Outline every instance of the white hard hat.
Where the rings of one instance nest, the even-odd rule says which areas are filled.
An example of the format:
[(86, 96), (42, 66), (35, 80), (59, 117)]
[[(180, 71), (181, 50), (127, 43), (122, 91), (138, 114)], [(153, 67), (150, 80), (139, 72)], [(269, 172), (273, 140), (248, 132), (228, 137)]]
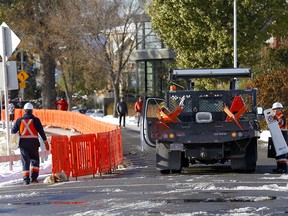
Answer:
[(24, 106), (24, 110), (33, 110), (33, 105), (30, 103), (26, 103)]
[(272, 105), (272, 109), (283, 109), (283, 105), (281, 103), (277, 102), (276, 102)]

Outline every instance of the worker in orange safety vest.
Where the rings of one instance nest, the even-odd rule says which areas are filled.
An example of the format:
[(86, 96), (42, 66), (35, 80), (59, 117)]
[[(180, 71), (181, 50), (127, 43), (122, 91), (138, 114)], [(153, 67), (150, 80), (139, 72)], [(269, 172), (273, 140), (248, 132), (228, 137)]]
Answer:
[[(44, 142), (46, 150), (49, 151), (49, 144), (40, 119), (36, 117), (32, 114), (33, 110), (33, 105), (30, 103), (25, 103), (24, 108), (25, 114), (21, 117), (17, 119), (12, 129), (11, 134), (15, 134), (19, 132), (19, 145), (21, 156), (22, 167), (24, 184), (27, 185), (32, 181), (34, 183), (38, 183), (39, 169), (40, 162), (39, 157), (39, 151), (40, 143), (38, 137), (38, 132)], [(31, 173), (31, 179), (29, 178)]]
[(140, 96), (134, 106), (134, 109), (136, 113), (137, 117), (137, 126), (139, 127), (141, 115), (143, 103), (143, 100), (141, 96)]
[[(277, 102), (276, 102), (272, 105), (272, 109), (274, 112), (274, 117), (278, 122), (279, 128), (280, 126), (281, 131), (285, 131), (287, 128), (286, 119), (283, 113), (283, 106), (281, 103)], [(275, 157), (277, 165), (277, 169), (273, 169), (273, 172), (278, 173), (286, 173), (287, 171), (287, 154), (283, 154)]]

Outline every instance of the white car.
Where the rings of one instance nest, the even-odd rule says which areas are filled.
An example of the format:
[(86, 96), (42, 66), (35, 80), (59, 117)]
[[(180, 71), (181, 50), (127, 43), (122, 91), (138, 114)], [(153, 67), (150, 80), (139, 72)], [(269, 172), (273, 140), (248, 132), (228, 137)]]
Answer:
[(99, 117), (104, 117), (104, 110), (102, 109), (96, 109), (94, 114), (92, 115)]
[(85, 114), (90, 116), (93, 117), (104, 117), (104, 113), (103, 109), (88, 109)]

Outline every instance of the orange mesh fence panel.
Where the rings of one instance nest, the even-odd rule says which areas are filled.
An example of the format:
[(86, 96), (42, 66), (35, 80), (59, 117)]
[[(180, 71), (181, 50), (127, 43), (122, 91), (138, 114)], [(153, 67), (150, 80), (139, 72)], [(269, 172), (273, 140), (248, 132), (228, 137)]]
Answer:
[(102, 133), (97, 133), (97, 136), (99, 148), (99, 154), (100, 158), (99, 165), (99, 171), (100, 173), (104, 173), (110, 171), (111, 169), (109, 153), (109, 139), (107, 131)]
[[(35, 114), (34, 115), (38, 117), (41, 121), (42, 123), (42, 119), (45, 119), (46, 123), (48, 121), (49, 124), (47, 125), (51, 125), (50, 121), (51, 122), (53, 122), (53, 118), (50, 116), (53, 116), (49, 113), (52, 113), (48, 110), (37, 110)], [(34, 114), (34, 111), (33, 112)]]
[(69, 176), (70, 178), (70, 174), (71, 170), (70, 168), (69, 151), (69, 141), (67, 136), (52, 136), (51, 139), (51, 144), (52, 164), (52, 173), (58, 173), (64, 171), (68, 178)]
[(48, 125), (54, 126), (54, 124), (57, 128), (57, 119), (58, 119), (60, 114), (55, 110), (45, 110), (45, 113), (49, 115), (46, 116), (48, 117), (47, 120), (49, 124)]
[(47, 110), (39, 109), (34, 109), (33, 111), (33, 115), (37, 117), (42, 121), (40, 122), (44, 125), (48, 125), (46, 123), (48, 118), (50, 117), (46, 115), (49, 113), (45, 111)]
[[(24, 110), (22, 109), (15, 109), (14, 114), (14, 122), (20, 117), (24, 114)], [(1, 119), (2, 121), (6, 120), (5, 111), (5, 110), (4, 108), (1, 112)]]
[[(83, 133), (98, 133), (111, 131), (116, 129), (118, 127), (116, 126), (105, 122), (99, 121), (88, 116), (77, 112), (65, 111), (56, 110), (38, 109), (34, 109), (33, 114), (40, 119), (43, 125), (50, 126), (60, 127), (65, 128), (74, 129)], [(4, 112), (2, 112), (2, 116), (4, 116)], [(22, 111), (22, 116), (24, 113), (22, 109)]]
[(5, 114), (5, 110), (1, 109), (1, 119), (2, 121), (6, 119)]
[(114, 144), (116, 147), (116, 152), (115, 161), (116, 165), (118, 165), (122, 163), (123, 161), (123, 156), (122, 143), (122, 139), (121, 130), (119, 129), (117, 129), (112, 132), (115, 134), (115, 138), (113, 140)]
[(71, 161), (72, 177), (83, 176), (96, 173), (95, 165), (94, 150), (94, 146), (96, 142), (96, 135), (94, 134), (86, 134), (82, 135), (70, 136), (71, 154)]
[(99, 142), (97, 137), (95, 134), (96, 138), (94, 148), (94, 164), (96, 173), (100, 173), (100, 155)]
[(115, 158), (116, 154), (116, 146), (114, 140), (115, 142), (115, 138), (116, 138), (114, 133), (112, 132), (114, 131), (109, 131), (111, 132), (106, 132), (108, 133), (108, 137), (109, 151), (109, 157), (111, 169), (114, 169), (116, 166)]
[(51, 113), (50, 111), (41, 109), (34, 109), (33, 111), (33, 115), (39, 118), (40, 119), (42, 124), (45, 125), (51, 125), (50, 122), (51, 121), (52, 123), (53, 119), (51, 119), (50, 113)]
[(57, 118), (58, 116), (57, 121), (59, 127), (66, 128), (67, 124), (68, 121), (69, 123), (69, 118), (71, 118), (70, 114), (69, 116), (70, 113), (66, 111), (59, 111), (58, 110), (57, 115), (58, 113)]
[[(74, 177), (92, 174), (108, 172), (123, 161), (122, 142), (121, 131), (119, 127), (105, 122), (99, 121), (90, 117), (77, 112), (53, 110), (41, 109), (34, 109), (33, 114), (40, 119), (43, 125), (59, 127), (68, 129), (74, 129), (85, 134), (83, 135), (71, 136), (70, 140), (65, 136), (53, 136), (51, 140), (51, 146), (53, 142), (52, 153), (52, 172), (55, 173), (65, 171), (68, 178), (70, 174)], [(24, 110), (19, 109), (15, 115), (15, 119), (20, 117), (24, 114)], [(4, 116), (4, 112), (2, 112), (2, 116)]]
[(24, 110), (22, 109), (15, 109), (14, 114), (14, 121), (15, 121), (24, 114)]

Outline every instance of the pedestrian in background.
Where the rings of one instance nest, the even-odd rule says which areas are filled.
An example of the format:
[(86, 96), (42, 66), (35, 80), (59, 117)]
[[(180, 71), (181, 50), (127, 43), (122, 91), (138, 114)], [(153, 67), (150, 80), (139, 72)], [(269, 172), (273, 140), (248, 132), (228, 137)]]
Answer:
[(57, 101), (54, 102), (55, 105), (57, 105), (57, 109), (59, 110), (66, 111), (68, 110), (68, 104), (66, 100), (62, 97), (61, 98), (61, 99)]
[[(278, 122), (279, 128), (280, 126), (281, 131), (283, 131), (287, 130), (286, 118), (285, 117), (283, 113), (283, 106), (281, 103), (277, 102), (276, 102), (272, 105), (272, 109), (275, 115), (274, 117)], [(287, 171), (287, 154), (283, 154), (283, 155), (276, 156), (275, 159), (277, 164), (277, 168), (272, 170), (274, 171), (272, 172), (279, 173), (286, 173)]]
[(143, 103), (143, 100), (141, 96), (140, 96), (134, 106), (134, 110), (136, 111), (137, 121), (137, 125), (139, 128), (139, 126), (141, 115)]
[(15, 107), (10, 98), (8, 100), (8, 105), (9, 119), (11, 123), (11, 125), (14, 120), (15, 114), (14, 116), (15, 108)]
[(22, 108), (24, 107), (25, 103), (22, 99), (22, 97), (19, 97), (18, 100), (17, 104), (17, 108), (23, 109)]
[(117, 112), (119, 116), (119, 127), (121, 127), (122, 121), (123, 118), (123, 128), (125, 128), (126, 115), (128, 114), (128, 109), (127, 104), (124, 99), (123, 96), (120, 101), (117, 105)]
[[(11, 131), (11, 134), (15, 134), (19, 132), (19, 145), (21, 156), (22, 167), (24, 184), (27, 185), (31, 182), (36, 183), (40, 182), (37, 179), (39, 175), (39, 167), (40, 163), (39, 156), (39, 151), (40, 143), (38, 137), (38, 133), (42, 138), (44, 142), (46, 150), (49, 151), (49, 144), (40, 119), (36, 117), (32, 114), (33, 110), (33, 105), (30, 103), (25, 103), (24, 108), (25, 114), (21, 117), (17, 119)], [(30, 181), (30, 175), (31, 173), (31, 179)]]

